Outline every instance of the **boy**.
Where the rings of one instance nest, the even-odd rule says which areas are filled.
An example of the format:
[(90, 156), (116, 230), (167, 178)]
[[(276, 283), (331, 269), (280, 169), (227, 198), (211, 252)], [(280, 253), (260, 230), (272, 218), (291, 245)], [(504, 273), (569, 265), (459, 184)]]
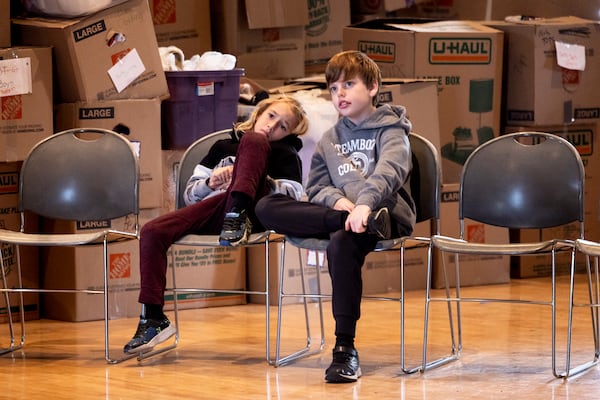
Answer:
[(378, 240), (411, 234), (415, 223), (415, 205), (410, 195), (408, 178), (412, 167), (408, 134), (411, 129), (404, 107), (385, 105), (377, 107), (377, 97), (381, 84), (381, 74), (377, 64), (360, 51), (346, 51), (334, 55), (328, 63), (325, 74), (332, 101), (341, 117), (334, 127), (325, 133), (317, 145), (312, 161), (307, 186), (308, 202), (299, 201), (277, 194), (264, 197), (256, 204), (255, 213), (265, 228), (292, 236), (328, 238), (327, 256), (332, 286), (332, 309), (335, 322), (336, 342), (333, 351), (333, 361), (325, 373), (325, 381), (334, 383), (355, 382), (361, 375), (358, 353), (354, 345), (357, 322), (359, 318), (362, 292), (361, 268), (367, 254), (373, 250)]

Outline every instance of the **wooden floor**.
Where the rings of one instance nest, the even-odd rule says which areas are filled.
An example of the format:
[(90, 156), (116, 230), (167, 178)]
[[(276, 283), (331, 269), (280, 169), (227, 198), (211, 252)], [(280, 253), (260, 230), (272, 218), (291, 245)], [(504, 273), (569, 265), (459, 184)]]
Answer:
[[(23, 350), (0, 357), (0, 398), (21, 399), (291, 399), (551, 399), (596, 399), (600, 397), (600, 367), (594, 367), (588, 372), (570, 380), (555, 379), (552, 375), (550, 349), (550, 307), (491, 303), (463, 304), (463, 350), (460, 360), (422, 374), (406, 375), (400, 371), (399, 306), (396, 302), (365, 301), (358, 331), (357, 347), (360, 353), (363, 376), (356, 384), (335, 385), (323, 383), (323, 373), (330, 361), (333, 327), (329, 305), (325, 303), (326, 335), (325, 350), (289, 365), (276, 368), (265, 363), (263, 306), (254, 304), (184, 311), (180, 313), (181, 333), (178, 349), (139, 363), (135, 358), (114, 366), (104, 363), (103, 322), (72, 323), (46, 320), (26, 322), (27, 342)], [(512, 298), (549, 298), (551, 282), (547, 279), (512, 280), (512, 284), (464, 288), (463, 296), (508, 296)], [(412, 291), (406, 295), (407, 336), (406, 343), (408, 362), (419, 363), (422, 334), (423, 291)], [(573, 357), (575, 362), (592, 359), (593, 352), (589, 310), (580, 309), (575, 314)], [(446, 313), (442, 303), (433, 306), (429, 352), (434, 356), (448, 350)], [(302, 308), (296, 304), (285, 305), (284, 351), (302, 345)], [(111, 320), (111, 346), (115, 356), (133, 333), (137, 323), (136, 319)], [(564, 333), (564, 306), (559, 314), (559, 331)], [(559, 279), (559, 296), (565, 297), (565, 279)], [(312, 323), (316, 324), (316, 303), (310, 306)], [(274, 329), (276, 312), (271, 322)]]

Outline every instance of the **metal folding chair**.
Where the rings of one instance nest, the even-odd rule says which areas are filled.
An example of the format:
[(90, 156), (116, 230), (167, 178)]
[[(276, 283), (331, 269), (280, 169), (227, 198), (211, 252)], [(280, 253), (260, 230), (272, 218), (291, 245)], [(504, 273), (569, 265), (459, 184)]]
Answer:
[[(102, 129), (85, 128), (67, 130), (53, 135), (43, 140), (33, 147), (23, 163), (19, 179), (19, 211), (21, 215), (21, 226), (18, 232), (0, 228), (0, 243), (16, 246), (18, 283), (16, 287), (7, 287), (5, 264), (0, 256), (4, 297), (7, 304), (10, 344), (7, 348), (2, 349), (0, 353), (12, 352), (23, 347), (25, 340), (25, 311), (23, 307), (23, 292), (85, 293), (104, 294), (105, 359), (109, 363), (116, 363), (132, 357), (112, 358), (109, 353), (108, 248), (111, 243), (138, 239), (139, 233), (138, 213), (139, 209), (139, 173), (138, 158), (128, 140), (114, 132)], [(23, 287), (19, 252), (20, 246), (75, 246), (96, 245), (103, 247), (104, 287), (100, 291), (82, 288), (52, 289)], [(131, 215), (134, 221), (130, 231), (107, 229), (91, 232), (61, 234), (26, 232), (28, 213), (48, 218), (75, 221), (110, 220)], [(20, 304), (19, 308), (21, 336), (19, 344), (16, 339), (9, 293), (20, 293)]]
[[(446, 297), (432, 297), (429, 284), (427, 288), (423, 354), (423, 371), (432, 366), (437, 366), (456, 358), (454, 354), (435, 363), (427, 363), (427, 352), (429, 309), (431, 301), (453, 303), (457, 306), (459, 353), (462, 348), (462, 340), (460, 320), (460, 304), (464, 302), (503, 302), (545, 305), (552, 308), (552, 370), (555, 377), (565, 377), (573, 374), (569, 366), (569, 353), (565, 370), (559, 370), (556, 364), (556, 305), (555, 256), (557, 252), (574, 252), (573, 241), (562, 238), (526, 243), (477, 243), (469, 241), (465, 233), (465, 218), (485, 224), (513, 229), (541, 229), (578, 222), (581, 238), (583, 237), (584, 201), (584, 165), (575, 147), (561, 137), (543, 132), (518, 132), (497, 137), (479, 146), (468, 158), (464, 164), (460, 180), (459, 205), (460, 236), (456, 238), (438, 235), (432, 237), (433, 248), (454, 255), (456, 272), (456, 297), (448, 297), (448, 281), (446, 280)], [(551, 299), (547, 301), (520, 299), (489, 299), (461, 297), (460, 291), (459, 254), (502, 255), (521, 256), (541, 254), (550, 255), (552, 264), (552, 278)], [(428, 281), (431, 282), (431, 268), (428, 272)], [(446, 266), (443, 262), (444, 277), (446, 275)]]
[[(411, 133), (409, 137), (411, 145), (413, 168), (410, 180), (411, 192), (417, 206), (417, 222), (431, 221), (431, 233), (439, 233), (439, 204), (441, 177), (439, 155), (433, 144), (425, 138), (415, 133)], [(286, 236), (281, 256), (280, 267), (279, 298), (275, 364), (277, 366), (286, 364), (310, 354), (312, 338), (307, 318), (306, 346), (287, 355), (281, 355), (281, 331), (283, 315), (283, 300), (287, 297), (302, 298), (305, 310), (305, 314), (308, 319), (307, 299), (317, 299), (320, 324), (320, 343), (318, 351), (322, 350), (324, 346), (324, 334), (322, 300), (331, 296), (322, 294), (319, 278), (317, 273), (317, 294), (306, 293), (304, 264), (300, 256), (300, 270), (302, 286), (302, 293), (286, 293), (284, 289), (285, 263), (285, 246), (289, 243), (301, 249), (320, 251), (326, 250), (329, 241), (312, 238), (298, 238)], [(401, 368), (406, 373), (413, 373), (421, 370), (422, 366), (408, 367), (405, 361), (405, 317), (404, 306), (405, 288), (404, 283), (405, 261), (405, 250), (428, 247), (427, 265), (431, 265), (430, 237), (421, 237), (411, 236), (379, 241), (374, 251), (400, 251), (400, 258), (401, 280), (400, 285), (401, 291), (399, 297), (374, 296), (364, 296), (365, 299), (399, 301), (401, 308)], [(454, 354), (456, 346), (454, 337), (453, 318), (449, 307), (449, 318), (452, 348)]]
[[(269, 287), (268, 283), (269, 275), (269, 243), (283, 241), (283, 236), (270, 231), (252, 233), (249, 238), (248, 243), (242, 246), (265, 246), (265, 283), (264, 290), (217, 289), (213, 288), (177, 287), (175, 261), (175, 252), (171, 250), (173, 291), (174, 295), (173, 308), (176, 331), (173, 342), (167, 345), (148, 352), (139, 353), (140, 360), (173, 349), (178, 346), (179, 336), (178, 293), (217, 293), (259, 295), (265, 296), (265, 325), (266, 359), (269, 364), (274, 363), (271, 356)], [(185, 207), (183, 196), (187, 182), (195, 168), (208, 152), (213, 144), (219, 140), (229, 138), (231, 129), (225, 129), (204, 136), (192, 143), (185, 151), (180, 162), (176, 179), (176, 209)], [(191, 234), (183, 237), (173, 244), (173, 246), (181, 245), (186, 246), (221, 247), (219, 240), (219, 235), (201, 235)]]

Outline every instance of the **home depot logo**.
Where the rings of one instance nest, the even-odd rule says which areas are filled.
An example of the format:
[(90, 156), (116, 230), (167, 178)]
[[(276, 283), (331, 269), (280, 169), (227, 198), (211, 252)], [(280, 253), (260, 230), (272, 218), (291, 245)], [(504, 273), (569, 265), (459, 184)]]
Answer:
[(160, 25), (165, 24), (176, 23), (176, 0), (153, 0), (153, 21), (154, 25)]
[(0, 195), (7, 194), (13, 194), (18, 193), (18, 172), (7, 172), (5, 173), (0, 173)]
[(473, 243), (485, 243), (485, 224), (469, 224), (466, 228), (466, 240)]
[(131, 278), (131, 257), (130, 253), (118, 253), (114, 254), (109, 254), (109, 279)]
[(431, 38), (429, 42), (429, 64), (491, 64), (491, 38), (456, 38), (446, 37), (444, 38)]
[(396, 48), (394, 43), (379, 42), (369, 41), (358, 41), (358, 50), (364, 53), (376, 62), (389, 63), (395, 63)]
[(1, 116), (0, 119), (3, 120), (13, 120), (22, 119), (23, 115), (22, 110), (22, 99), (21, 95), (10, 96), (0, 97)]

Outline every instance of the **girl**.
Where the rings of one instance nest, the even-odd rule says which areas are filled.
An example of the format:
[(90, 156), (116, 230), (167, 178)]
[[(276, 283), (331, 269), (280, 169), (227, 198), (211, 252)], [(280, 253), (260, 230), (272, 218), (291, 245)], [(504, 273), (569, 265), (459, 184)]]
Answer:
[(186, 187), (185, 196), (186, 207), (170, 212), (146, 223), (141, 230), (140, 245), (140, 264), (141, 286), (139, 301), (143, 306), (137, 330), (133, 337), (124, 347), (124, 352), (129, 354), (148, 351), (174, 334), (175, 329), (163, 312), (167, 265), (167, 250), (177, 240), (187, 234), (220, 234), (221, 245), (244, 245), (253, 226), (258, 231), (265, 230), (254, 216), (254, 205), (262, 197), (270, 193), (283, 193), (299, 198), (302, 193), (301, 178), (301, 162), (297, 151), (303, 146), (298, 136), (307, 132), (308, 124), (305, 112), (297, 101), (289, 96), (269, 97), (260, 102), (248, 120), (235, 125), (230, 138), (216, 142), (196, 168)]

